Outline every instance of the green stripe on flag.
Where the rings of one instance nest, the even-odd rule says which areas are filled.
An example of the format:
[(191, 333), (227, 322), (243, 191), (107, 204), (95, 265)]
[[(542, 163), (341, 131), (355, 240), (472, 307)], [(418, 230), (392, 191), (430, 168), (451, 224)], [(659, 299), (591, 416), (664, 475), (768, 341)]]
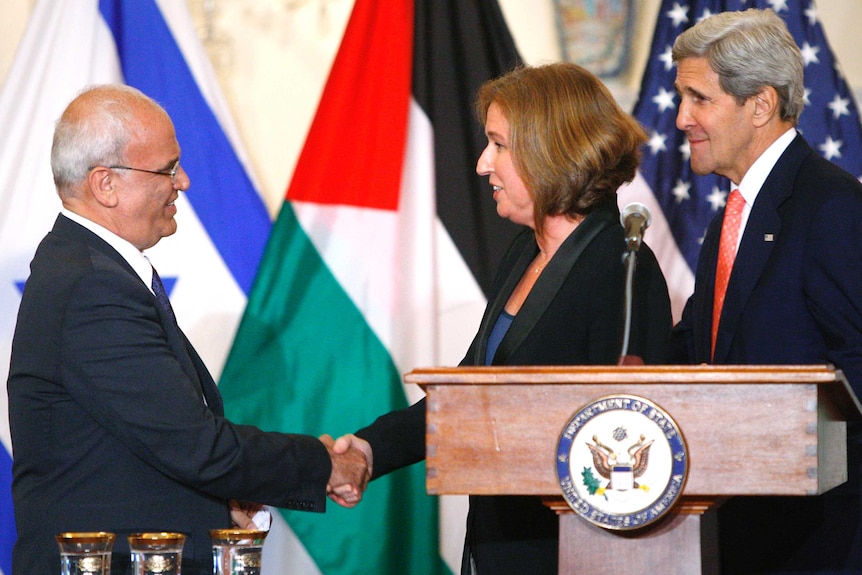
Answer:
[[(255, 425), (265, 430), (318, 435), (326, 433), (336, 436), (361, 428), (381, 414), (407, 405), (400, 376), (389, 354), (326, 265), (300, 225), (289, 203), (284, 204), (275, 224), (249, 300), (220, 381), (227, 417), (234, 422)], [(450, 572), (439, 555), (437, 498), (425, 494), (425, 464), (417, 464), (372, 482), (361, 505), (349, 511), (329, 502), (326, 513), (283, 512), (285, 518), (324, 575), (359, 574), (441, 574)]]

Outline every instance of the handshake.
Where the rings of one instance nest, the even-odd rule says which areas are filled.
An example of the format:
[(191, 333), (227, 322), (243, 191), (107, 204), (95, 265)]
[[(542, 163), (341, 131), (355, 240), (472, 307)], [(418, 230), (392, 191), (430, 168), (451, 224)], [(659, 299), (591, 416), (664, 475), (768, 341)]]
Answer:
[[(319, 438), (329, 453), (332, 464), (332, 470), (327, 486), (327, 495), (333, 501), (346, 508), (353, 508), (359, 503), (372, 475), (372, 450), (369, 442), (349, 433), (335, 440), (330, 435), (324, 435)], [(233, 528), (269, 530), (270, 519), (269, 512), (262, 504), (236, 501), (230, 501), (230, 509)], [(262, 520), (266, 523), (265, 527), (261, 525)]]
[(372, 475), (373, 456), (370, 444), (364, 440), (352, 434), (347, 434), (335, 440), (329, 435), (324, 435), (319, 438), (328, 450), (332, 463), (332, 470), (327, 487), (327, 495), (333, 501), (346, 508), (352, 508), (360, 502), (363, 494)]

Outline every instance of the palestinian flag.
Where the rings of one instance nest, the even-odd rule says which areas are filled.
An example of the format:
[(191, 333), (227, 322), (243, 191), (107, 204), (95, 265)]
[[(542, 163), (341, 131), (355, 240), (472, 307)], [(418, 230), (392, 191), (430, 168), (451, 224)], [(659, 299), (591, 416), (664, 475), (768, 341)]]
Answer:
[[(275, 223), (220, 383), (229, 419), (271, 430), (338, 435), (358, 429), (382, 414), (417, 400), (420, 390), (403, 388), (402, 374), (418, 366), (458, 364), (477, 328), (494, 270), (515, 229), (497, 216), (488, 183), (475, 174), (475, 163), (486, 140), (472, 113), (472, 102), (479, 84), (512, 68), (519, 60), (496, 0), (357, 0), (282, 208)], [(302, 573), (442, 573), (458, 568), (463, 537), (463, 502), (453, 535), (439, 536), (437, 499), (425, 494), (425, 465), (414, 465), (371, 483), (362, 504), (349, 511), (330, 503), (326, 514), (283, 512), (286, 523), (301, 544), (284, 560), (303, 563)]]

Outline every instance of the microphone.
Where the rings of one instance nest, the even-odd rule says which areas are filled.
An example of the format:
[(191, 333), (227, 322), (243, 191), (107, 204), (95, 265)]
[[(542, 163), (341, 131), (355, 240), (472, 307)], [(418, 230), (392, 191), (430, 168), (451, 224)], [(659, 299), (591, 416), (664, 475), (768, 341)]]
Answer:
[(638, 202), (634, 202), (627, 205), (621, 212), (620, 221), (625, 230), (626, 246), (627, 252), (637, 252), (642, 242), (644, 233), (651, 222), (651, 216), (649, 210), (644, 204)]
[(620, 219), (625, 231), (626, 251), (622, 258), (626, 266), (624, 313), (623, 338), (620, 356), (619, 365), (643, 365), (641, 357), (628, 355), (631, 333), (634, 273), (636, 264), (637, 252), (641, 245), (644, 233), (651, 222), (651, 216), (647, 207), (641, 203), (635, 202), (629, 204), (622, 210)]

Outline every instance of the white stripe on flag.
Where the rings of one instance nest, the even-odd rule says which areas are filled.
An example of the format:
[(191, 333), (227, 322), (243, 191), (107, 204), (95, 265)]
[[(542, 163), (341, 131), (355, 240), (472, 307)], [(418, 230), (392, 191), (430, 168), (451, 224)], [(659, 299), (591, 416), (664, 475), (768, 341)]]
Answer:
[[(0, 95), (0, 196), (0, 376), (5, 383), (9, 367), (11, 344), (20, 297), (19, 287), (29, 275), (29, 262), (38, 243), (50, 227), (60, 207), (54, 188), (50, 170), (50, 149), (54, 122), (70, 99), (85, 85), (93, 83), (116, 82), (120, 79), (119, 67), (110, 44), (110, 34), (101, 19), (93, 17), (97, 12), (96, 0), (74, 2), (38, 2), (35, 7)], [(4, 392), (0, 396), (0, 441), (11, 454), (11, 441), (8, 428), (7, 396)], [(6, 555), (13, 541), (4, 539), (0, 544), (4, 556), (0, 560), (7, 568), (12, 559)], [(1, 487), (6, 502), (12, 485), (4, 483)], [(3, 509), (4, 516), (12, 510)]]
[(262, 573), (266, 575), (270, 574), (277, 575), (293, 574), (298, 575), (322, 575), (318, 567), (305, 548), (287, 524), (282, 514), (275, 509), (271, 509), (272, 519), (272, 524), (266, 539), (266, 543), (263, 548), (262, 561)]
[[(397, 212), (348, 206), (290, 202), (300, 223), (331, 271), (388, 350), (399, 370), (406, 371), (418, 366), (455, 365), (461, 360), (479, 324), (485, 303), (482, 293), (435, 214), (431, 126), (421, 109), (411, 101), (410, 124), (399, 207)], [(440, 317), (446, 317), (447, 334), (441, 333)]]
[[(477, 283), (442, 224), (436, 217), (432, 126), (420, 107), (411, 99), (408, 134), (398, 211), (291, 202), (298, 220), (331, 271), (389, 352), (400, 372), (404, 373), (416, 367), (459, 364), (479, 325), (486, 301)], [(441, 552), (453, 572), (459, 571), (465, 529), (466, 497), (442, 497), (441, 502)], [(423, 393), (414, 386), (407, 386), (408, 402), (414, 403)]]
[[(0, 192), (0, 325), (0, 373), (5, 381), (8, 372), (11, 343), (20, 296), (16, 285), (28, 278), (30, 261), (38, 243), (49, 229), (60, 208), (50, 172), (50, 150), (54, 123), (66, 105), (83, 86), (93, 83), (120, 81), (119, 68), (110, 45), (110, 35), (100, 18), (96, 18), (96, 0), (76, 2), (39, 2), (35, 7), (0, 96)], [(8, 450), (10, 446), (5, 392), (0, 397), (0, 437)]]

